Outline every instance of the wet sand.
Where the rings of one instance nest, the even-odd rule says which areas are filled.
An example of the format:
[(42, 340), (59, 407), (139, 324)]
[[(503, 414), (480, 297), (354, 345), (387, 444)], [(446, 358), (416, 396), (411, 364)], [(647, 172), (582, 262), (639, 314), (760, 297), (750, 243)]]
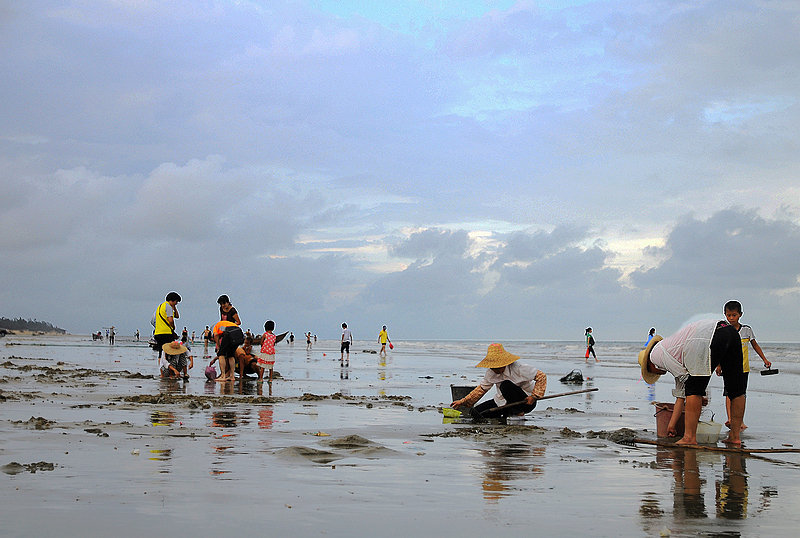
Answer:
[[(357, 343), (348, 368), (340, 368), (334, 342), (319, 342), (309, 354), (303, 345), (280, 347), (276, 369), (282, 376), (272, 383), (207, 383), (202, 376), (203, 361), (198, 357), (189, 382), (156, 379), (154, 354), (143, 344), (123, 341), (113, 347), (77, 339), (40, 337), (11, 340), (0, 351), (0, 471), (0, 502), (4, 508), (3, 536), (187, 534), (240, 533), (272, 536), (463, 535), (527, 533), (609, 536), (671, 535), (790, 536), (798, 526), (799, 454), (746, 455), (619, 444), (632, 436), (655, 439), (652, 400), (670, 401), (671, 383), (660, 381), (652, 391), (639, 380), (630, 346), (621, 345), (600, 364), (585, 365), (578, 350), (556, 343), (507, 345), (549, 374), (548, 394), (597, 386), (598, 392), (543, 401), (525, 420), (510, 420), (508, 424), (443, 423), (440, 406), (449, 404), (450, 384), (470, 384), (482, 373), (472, 367), (485, 349), (484, 343), (398, 343), (387, 359), (361, 351), (373, 345)], [(782, 374), (769, 379), (751, 374), (745, 443), (749, 447), (800, 447), (795, 363), (778, 365)], [(578, 367), (589, 380), (579, 386), (560, 384), (557, 378)], [(718, 412), (722, 401), (717, 392), (711, 402)]]

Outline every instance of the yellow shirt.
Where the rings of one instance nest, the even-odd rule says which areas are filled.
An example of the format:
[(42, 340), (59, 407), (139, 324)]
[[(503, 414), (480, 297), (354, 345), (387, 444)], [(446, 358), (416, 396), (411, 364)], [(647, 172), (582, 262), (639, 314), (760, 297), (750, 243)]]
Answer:
[(386, 344), (388, 339), (388, 335), (387, 331), (383, 330), (381, 330), (379, 334), (380, 343), (382, 344)]
[(171, 334), (174, 330), (174, 319), (173, 321), (173, 325), (170, 325), (168, 321), (169, 317), (174, 317), (174, 312), (167, 315), (167, 307), (170, 306), (165, 300), (157, 309), (156, 314), (156, 324), (154, 334), (158, 335), (161, 334)]

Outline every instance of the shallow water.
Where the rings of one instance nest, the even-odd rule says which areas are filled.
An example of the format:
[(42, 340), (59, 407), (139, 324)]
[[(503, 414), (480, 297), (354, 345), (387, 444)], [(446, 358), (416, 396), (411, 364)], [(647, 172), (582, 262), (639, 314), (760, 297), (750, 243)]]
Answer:
[[(280, 345), (275, 369), (284, 377), (270, 385), (205, 383), (202, 377), (202, 345), (189, 382), (127, 378), (123, 371), (156, 374), (154, 354), (146, 345), (120, 339), (114, 347), (77, 337), (3, 339), (0, 364), (10, 360), (14, 367), (0, 367), (2, 393), (30, 396), (2, 401), (0, 464), (52, 462), (55, 470), (0, 474), (4, 535), (78, 534), (132, 536), (144, 532), (217, 533), (324, 535), (476, 535), (486, 533), (527, 532), (607, 536), (673, 535), (788, 536), (798, 527), (799, 454), (734, 455), (701, 451), (628, 446), (570, 433), (631, 428), (654, 438), (653, 401), (672, 401), (669, 375), (650, 388), (640, 380), (635, 358), (641, 343), (612, 342), (596, 346), (601, 363), (585, 364), (581, 344), (574, 342), (508, 342), (505, 347), (549, 374), (548, 394), (595, 386), (598, 392), (543, 401), (524, 421), (510, 421), (509, 427), (463, 423), (445, 424), (435, 407), (450, 404), (450, 384), (474, 384), (483, 372), (472, 366), (484, 355), (487, 342), (399, 342), (386, 359), (361, 350), (376, 348), (372, 342), (356, 342), (349, 367), (339, 367), (337, 342), (319, 341), (308, 354), (304, 345)], [(744, 439), (748, 447), (800, 447), (800, 425), (793, 409), (799, 392), (800, 355), (795, 344), (761, 344), (780, 374), (766, 377), (751, 372)], [(124, 396), (163, 393), (211, 398), (205, 408), (187, 403), (147, 404), (123, 401)], [(725, 421), (720, 379), (714, 378), (710, 411)], [(588, 379), (581, 387), (561, 384), (558, 379), (575, 367)], [(62, 367), (64, 375), (42, 376), (40, 370), (21, 371), (20, 365)], [(300, 401), (304, 393), (329, 395), (339, 392), (353, 399)], [(49, 428), (38, 430), (25, 422), (33, 416), (53, 421)], [(271, 396), (275, 403), (253, 403), (254, 396)], [(78, 367), (96, 371), (81, 378), (73, 375)], [(354, 434), (370, 442), (353, 444)], [(233, 404), (217, 398), (232, 395)]]

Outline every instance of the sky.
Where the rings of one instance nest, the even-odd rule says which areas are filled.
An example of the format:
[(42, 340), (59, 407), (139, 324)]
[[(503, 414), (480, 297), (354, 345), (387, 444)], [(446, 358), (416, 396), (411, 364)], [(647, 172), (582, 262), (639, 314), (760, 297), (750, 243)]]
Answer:
[(588, 325), (598, 340), (644, 340), (651, 325), (666, 336), (700, 313), (721, 317), (724, 302), (739, 299), (759, 341), (798, 341), (800, 222), (800, 4), (792, 1), (532, 1), (144, 0), (0, 2), (0, 316), (40, 319), (82, 335), (114, 324), (119, 334), (150, 333), (152, 312), (170, 290), (181, 294), (179, 329), (200, 330), (219, 319), (217, 296), (228, 293), (246, 328), (259, 332), (268, 318), (278, 329), (338, 339), (345, 321), (357, 339), (375, 340), (384, 323), (392, 339), (581, 340)]

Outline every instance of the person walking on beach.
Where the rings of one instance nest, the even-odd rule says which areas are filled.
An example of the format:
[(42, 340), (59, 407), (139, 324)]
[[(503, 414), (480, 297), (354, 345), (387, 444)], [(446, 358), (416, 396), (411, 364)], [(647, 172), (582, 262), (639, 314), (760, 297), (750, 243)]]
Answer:
[(191, 336), (191, 343), (194, 344), (195, 342), (196, 333), (193, 329)]
[(156, 344), (159, 358), (162, 356), (164, 344), (177, 340), (178, 338), (175, 332), (175, 319), (179, 319), (179, 314), (177, 309), (177, 305), (181, 300), (180, 295), (173, 291), (168, 293), (164, 301), (157, 308), (153, 318), (155, 328), (154, 333), (154, 337)]
[(135, 332), (135, 337), (138, 342), (140, 338), (140, 334), (138, 328)]
[(289, 336), (289, 344), (292, 345), (293, 345), (295, 337), (294, 336), (293, 332), (291, 332)]
[(391, 342), (388, 336), (387, 330), (387, 326), (383, 325), (382, 329), (379, 333), (378, 339), (381, 345), (380, 354), (382, 355), (386, 355), (386, 348), (387, 342), (391, 344)]
[(230, 298), (224, 294), (219, 297), (217, 302), (220, 306), (220, 321), (229, 321), (233, 322), (238, 326), (242, 324), (237, 311), (230, 302)]
[(115, 343), (115, 327), (111, 326), (109, 334), (109, 345), (114, 345)]
[[(749, 359), (749, 348), (748, 344), (750, 344), (762, 360), (766, 368), (771, 368), (772, 363), (767, 359), (760, 345), (756, 342), (753, 330), (749, 325), (741, 324), (739, 320), (743, 313), (740, 301), (728, 301), (724, 306), (724, 313), (728, 322), (739, 332), (742, 347), (743, 359), (743, 372), (745, 387), (746, 389), (750, 370)], [(726, 407), (727, 419), (725, 426), (731, 428), (731, 401), (727, 393), (723, 393), (726, 397)], [(721, 375), (721, 368), (717, 367), (717, 375)], [(743, 430), (748, 427), (742, 422), (741, 429)]]
[[(463, 398), (450, 403), (453, 409), (463, 406), (469, 406), (475, 403), (495, 385), (496, 393), (493, 399), (488, 400), (472, 408), (471, 414), (474, 419), (504, 417), (512, 415), (521, 415), (529, 412), (535, 408), (539, 398), (543, 397), (546, 390), (547, 378), (545, 373), (525, 363), (517, 362), (520, 357), (506, 351), (501, 343), (493, 343), (488, 348), (486, 356), (475, 366), (487, 368), (484, 376), (479, 385)], [(494, 409), (512, 403), (517, 404), (503, 409)]]
[(587, 327), (585, 334), (586, 343), (587, 347), (585, 355), (585, 362), (589, 363), (588, 360), (590, 353), (594, 358), (596, 363), (600, 361), (597, 358), (593, 347), (595, 343), (592, 333), (592, 327)]
[(638, 358), (643, 380), (649, 384), (655, 383), (659, 377), (669, 371), (675, 376), (684, 378), (685, 400), (685, 435), (675, 444), (682, 445), (697, 445), (696, 434), (703, 400), (713, 369), (720, 365), (725, 389), (731, 399), (731, 429), (725, 442), (733, 446), (741, 446), (740, 432), (744, 408), (746, 385), (742, 367), (742, 349), (739, 333), (726, 321), (712, 320), (699, 320), (687, 325), (674, 334), (663, 339), (656, 334), (645, 349), (639, 352)]
[(187, 327), (184, 327), (181, 334), (181, 340), (184, 342), (188, 341), (188, 331)]
[(347, 356), (347, 363), (349, 366), (349, 355), (350, 347), (353, 341), (353, 337), (351, 332), (348, 328), (346, 323), (342, 323), (341, 351), (340, 363), (342, 363), (343, 365), (345, 352), (346, 352)]
[(647, 347), (647, 346), (653, 338), (655, 334), (656, 330), (653, 326), (649, 331), (648, 336), (645, 343), (645, 346), (643, 346), (643, 349)]
[(312, 337), (310, 330), (306, 335), (307, 345), (307, 351), (310, 351), (312, 346), (311, 336)]

